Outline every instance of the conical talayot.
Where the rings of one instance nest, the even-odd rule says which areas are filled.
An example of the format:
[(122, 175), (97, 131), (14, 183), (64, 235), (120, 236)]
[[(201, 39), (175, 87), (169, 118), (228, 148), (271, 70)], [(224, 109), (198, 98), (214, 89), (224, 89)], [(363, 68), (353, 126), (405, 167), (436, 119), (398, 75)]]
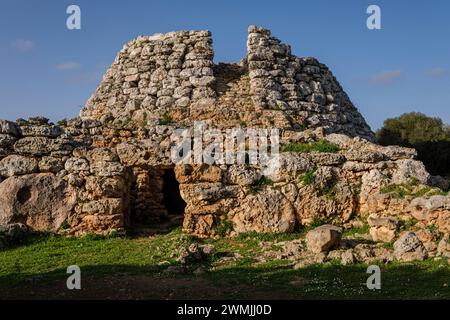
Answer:
[(81, 112), (81, 117), (95, 119), (115, 126), (125, 123), (135, 124), (169, 118), (175, 122), (188, 126), (197, 120), (208, 120), (217, 127), (229, 127), (238, 125), (268, 127), (276, 127), (280, 129), (301, 131), (310, 128), (323, 127), (327, 133), (343, 133), (353, 137), (357, 135), (373, 142), (374, 134), (331, 72), (325, 65), (310, 57), (297, 57), (291, 54), (290, 46), (271, 36), (271, 31), (251, 25), (248, 30), (247, 57), (237, 64), (215, 64), (211, 35), (209, 31), (182, 31), (137, 38), (124, 46), (107, 72), (98, 88)]

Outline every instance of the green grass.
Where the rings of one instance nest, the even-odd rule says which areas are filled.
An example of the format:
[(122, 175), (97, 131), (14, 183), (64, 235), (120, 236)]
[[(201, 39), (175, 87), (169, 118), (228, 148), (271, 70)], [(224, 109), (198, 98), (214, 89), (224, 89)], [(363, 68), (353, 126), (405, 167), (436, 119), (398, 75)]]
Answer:
[(315, 177), (315, 173), (316, 169), (314, 168), (310, 168), (312, 169), (308, 169), (303, 175), (299, 176), (299, 181), (303, 183), (303, 184), (307, 186), (307, 185), (311, 185), (314, 181)]
[(355, 227), (350, 229), (344, 230), (343, 235), (342, 235), (344, 238), (347, 237), (357, 234), (366, 234), (369, 232), (370, 228), (370, 226), (366, 223), (361, 227)]
[(288, 152), (305, 153), (314, 152), (331, 153), (335, 153), (339, 151), (340, 150), (338, 146), (325, 141), (326, 140), (318, 140), (320, 141), (309, 143), (290, 143), (285, 145), (281, 147), (281, 152)]
[(395, 198), (403, 199), (408, 196), (417, 197), (430, 197), (436, 195), (448, 195), (449, 191), (444, 191), (438, 188), (429, 186), (421, 185), (416, 181), (410, 181), (409, 183), (401, 184), (394, 184), (386, 186), (381, 188), (380, 192), (385, 194), (388, 193), (394, 193)]
[(172, 118), (168, 113), (164, 113), (160, 120), (160, 124), (163, 125), (168, 125), (173, 123), (173, 119)]
[[(294, 270), (288, 260), (271, 259), (257, 264), (257, 258), (261, 253), (260, 241), (273, 241), (272, 250), (276, 251), (280, 249), (276, 242), (297, 239), (302, 234), (267, 234), (247, 233), (234, 238), (198, 240), (202, 243), (215, 245), (215, 252), (206, 263), (211, 271), (197, 277), (191, 273), (198, 266), (192, 266), (187, 273), (172, 275), (164, 273), (168, 265), (175, 265), (177, 253), (181, 247), (188, 245), (196, 239), (182, 234), (179, 228), (168, 234), (142, 238), (116, 237), (98, 237), (90, 236), (79, 239), (42, 235), (30, 239), (22, 246), (0, 251), (0, 293), (6, 298), (12, 294), (26, 297), (31, 295), (31, 291), (38, 289), (40, 296), (47, 298), (71, 298), (64, 290), (56, 290), (52, 283), (63, 284), (67, 278), (66, 267), (74, 264), (81, 267), (83, 285), (89, 286), (89, 281), (99, 281), (98, 290), (109, 290), (107, 296), (119, 291), (122, 287), (115, 287), (115, 281), (130, 279), (134, 276), (156, 279), (163, 282), (164, 286), (141, 285), (138, 289), (127, 283), (123, 288), (134, 292), (139, 289), (146, 292), (146, 297), (160, 298), (159, 293), (170, 289), (171, 281), (184, 281), (184, 286), (192, 288), (194, 296), (185, 296), (190, 299), (196, 296), (209, 297), (210, 292), (201, 294), (209, 288), (224, 288), (228, 289), (220, 297), (225, 299), (265, 297), (269, 298), (314, 299), (417, 299), (421, 298), (430, 299), (442, 298), (450, 299), (450, 268), (446, 260), (436, 261), (432, 259), (422, 262), (402, 264), (394, 263), (386, 265), (379, 264), (382, 270), (382, 291), (369, 291), (365, 285), (367, 278), (366, 265), (341, 266), (335, 261)], [(222, 258), (239, 253), (239, 257), (224, 262)], [(78, 297), (83, 297), (84, 291), (69, 294)], [(38, 280), (39, 289), (32, 284)]]
[(220, 237), (224, 237), (228, 235), (232, 230), (233, 232), (233, 226), (232, 222), (227, 219), (225, 215), (224, 215), (221, 220), (219, 224), (217, 225), (215, 230)]

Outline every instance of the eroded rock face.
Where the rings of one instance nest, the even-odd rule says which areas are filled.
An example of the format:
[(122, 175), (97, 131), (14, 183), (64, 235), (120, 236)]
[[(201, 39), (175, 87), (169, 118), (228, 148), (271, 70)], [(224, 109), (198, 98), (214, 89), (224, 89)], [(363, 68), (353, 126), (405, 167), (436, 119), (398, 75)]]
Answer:
[(0, 192), (2, 200), (0, 203), (0, 225), (16, 223), (22, 223), (30, 227), (35, 230), (48, 231), (56, 231), (67, 218), (71, 211), (75, 203), (76, 197), (70, 190), (64, 181), (52, 174), (32, 174), (18, 177), (11, 177), (3, 181), (0, 185)]
[(396, 259), (401, 261), (405, 261), (424, 260), (428, 255), (427, 251), (415, 233), (411, 232), (405, 232), (394, 244), (394, 254)]
[(292, 206), (282, 193), (276, 190), (266, 189), (254, 195), (247, 196), (241, 205), (236, 209), (230, 213), (230, 219), (233, 223), (235, 232), (242, 233), (252, 231), (268, 233), (274, 233), (293, 232), (296, 222), (294, 211)]
[(368, 223), (370, 227), (370, 234), (372, 237), (373, 241), (377, 241), (390, 242), (395, 238), (399, 225), (398, 221), (394, 218), (390, 217), (379, 217), (373, 214), (368, 217)]
[(38, 163), (35, 159), (27, 157), (16, 155), (12, 155), (5, 158), (0, 161), (0, 177), (9, 177), (17, 175), (22, 175), (29, 174), (37, 172), (38, 168)]

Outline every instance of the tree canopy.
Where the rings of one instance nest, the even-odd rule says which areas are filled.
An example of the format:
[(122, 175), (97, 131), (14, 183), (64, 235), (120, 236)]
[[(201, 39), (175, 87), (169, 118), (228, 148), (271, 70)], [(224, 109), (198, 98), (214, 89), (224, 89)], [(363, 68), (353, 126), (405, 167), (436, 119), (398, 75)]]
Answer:
[(416, 148), (418, 152), (418, 159), (423, 161), (429, 172), (436, 175), (450, 176), (450, 126), (443, 123), (442, 119), (435, 117), (430, 117), (422, 113), (416, 112), (402, 114), (400, 117), (385, 119), (383, 127), (376, 132), (377, 142), (382, 145), (397, 145)]

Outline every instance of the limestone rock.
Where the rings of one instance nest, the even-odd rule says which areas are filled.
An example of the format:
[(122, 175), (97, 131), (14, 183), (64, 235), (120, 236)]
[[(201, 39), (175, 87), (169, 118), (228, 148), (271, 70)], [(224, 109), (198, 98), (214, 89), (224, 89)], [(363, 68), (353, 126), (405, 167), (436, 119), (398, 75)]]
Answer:
[(14, 144), (17, 140), (17, 138), (9, 134), (0, 134), (0, 148), (3, 148), (8, 149), (12, 148)]
[(51, 174), (31, 174), (18, 177), (11, 177), (0, 183), (0, 193), (2, 197), (0, 204), (0, 224), (22, 223), (35, 230), (46, 231), (56, 231), (70, 214), (76, 200), (76, 196), (68, 187), (64, 181)]
[(373, 241), (377, 241), (390, 242), (395, 238), (397, 229), (399, 225), (398, 221), (394, 218), (390, 217), (379, 217), (373, 214), (369, 216), (368, 221), (370, 227), (370, 234), (373, 240)]
[(356, 263), (357, 261), (352, 249), (349, 249), (347, 250), (341, 254), (341, 261), (342, 265), (351, 265)]
[(60, 127), (56, 126), (44, 126), (42, 125), (38, 126), (32, 125), (28, 125), (26, 126), (22, 126), (20, 127), (20, 131), (23, 136), (31, 136), (35, 137), (38, 136), (55, 138), (62, 134), (62, 130)]
[(57, 173), (62, 171), (64, 168), (64, 161), (60, 158), (53, 157), (49, 156), (45, 156), (44, 158), (43, 156), (39, 162), (39, 171), (44, 173), (45, 172)]
[(230, 213), (234, 228), (237, 233), (242, 233), (251, 231), (262, 232), (271, 232), (275, 233), (290, 232), (294, 230), (296, 219), (292, 206), (282, 193), (276, 190), (270, 189), (264, 189), (253, 195), (247, 196), (240, 207)]
[(20, 154), (27, 154), (35, 156), (39, 156), (48, 155), (53, 149), (53, 142), (50, 138), (44, 137), (26, 137), (17, 141), (14, 146), (15, 151)]
[(402, 261), (406, 261), (423, 260), (428, 257), (428, 253), (422, 243), (418, 238), (415, 233), (411, 232), (407, 232), (400, 236), (400, 237), (394, 244), (394, 254), (396, 259)]
[(315, 253), (327, 252), (331, 249), (339, 244), (342, 234), (342, 229), (338, 227), (331, 225), (323, 225), (308, 232), (306, 236), (306, 239), (308, 250)]
[(38, 163), (35, 159), (27, 157), (16, 155), (12, 155), (5, 158), (0, 161), (0, 177), (9, 177), (17, 175), (22, 175), (34, 173), (38, 170)]

